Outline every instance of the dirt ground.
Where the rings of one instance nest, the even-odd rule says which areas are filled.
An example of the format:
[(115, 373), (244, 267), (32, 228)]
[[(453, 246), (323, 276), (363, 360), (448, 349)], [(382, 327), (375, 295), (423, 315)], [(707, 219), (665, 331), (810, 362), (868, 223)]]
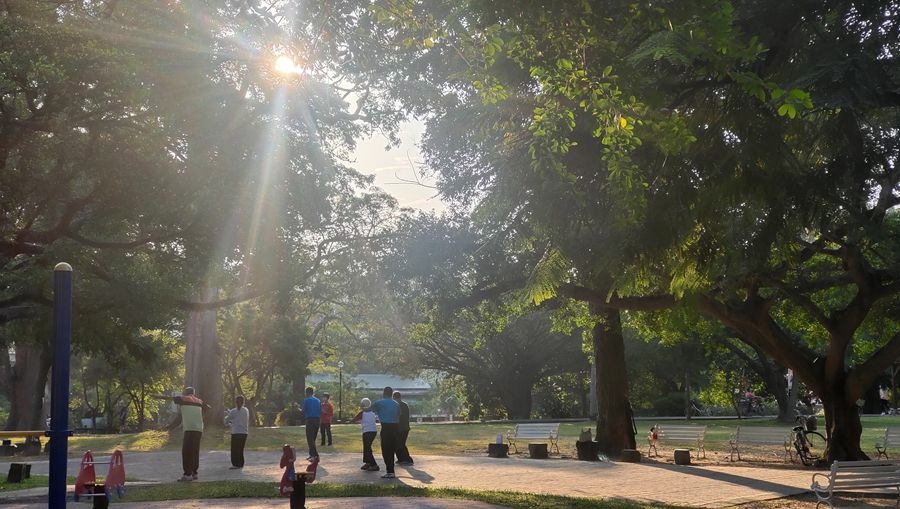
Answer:
[[(895, 507), (897, 503), (897, 495), (873, 495), (851, 494), (840, 494), (834, 500), (835, 507), (840, 509), (857, 508), (868, 508)], [(811, 494), (761, 502), (756, 502), (734, 506), (741, 509), (812, 509), (817, 508), (816, 497)], [(826, 503), (818, 507), (827, 507)]]
[[(741, 449), (741, 460), (731, 460), (730, 452), (711, 450), (707, 450), (705, 459), (692, 453), (692, 464), (700, 466), (764, 466), (768, 468), (779, 469), (806, 470), (810, 472), (810, 476), (816, 472), (828, 473), (828, 467), (804, 467), (796, 456), (786, 452), (781, 446), (752, 446)], [(896, 507), (898, 504), (898, 493), (882, 493), (872, 494), (847, 492), (838, 494), (834, 500), (834, 506), (838, 509)], [(734, 507), (742, 509), (817, 509), (828, 506), (825, 504), (817, 505), (817, 499), (813, 493), (767, 501), (747, 503)], [(654, 462), (666, 464), (674, 464), (672, 449), (660, 448), (659, 456), (647, 457), (644, 447), (642, 462)]]

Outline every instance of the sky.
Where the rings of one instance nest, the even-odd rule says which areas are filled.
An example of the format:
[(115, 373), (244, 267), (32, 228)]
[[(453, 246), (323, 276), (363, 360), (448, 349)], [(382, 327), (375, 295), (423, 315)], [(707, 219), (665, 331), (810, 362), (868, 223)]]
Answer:
[[(400, 129), (399, 135), (401, 140), (400, 146), (385, 150), (389, 140), (379, 134), (367, 139), (359, 141), (352, 166), (362, 173), (376, 176), (374, 184), (396, 198), (400, 206), (429, 211), (443, 211), (445, 207), (434, 189), (426, 186), (434, 184), (433, 180), (422, 176), (423, 159), (418, 149), (419, 140), (424, 130), (424, 124), (414, 120), (405, 123)], [(417, 179), (425, 186), (415, 184)]]

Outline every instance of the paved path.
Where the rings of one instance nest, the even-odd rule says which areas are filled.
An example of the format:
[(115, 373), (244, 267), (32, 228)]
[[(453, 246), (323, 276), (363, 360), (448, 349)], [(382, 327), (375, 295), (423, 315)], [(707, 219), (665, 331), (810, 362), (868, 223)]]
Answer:
[[(501, 459), (467, 456), (416, 456), (416, 465), (396, 468), (398, 479), (392, 480), (380, 479), (380, 472), (360, 471), (361, 459), (359, 454), (323, 453), (316, 482), (381, 484), (390, 483), (421, 487), (449, 487), (470, 489), (541, 493), (597, 498), (621, 498), (648, 503), (713, 508), (798, 494), (808, 490), (813, 472), (800, 469), (722, 465), (710, 466), (681, 466), (650, 462), (636, 464), (609, 462), (585, 462), (568, 459), (533, 460), (519, 457)], [(229, 453), (225, 451), (210, 451), (201, 454), (200, 480), (250, 480), (278, 482), (282, 472), (278, 465), (281, 450), (271, 452), (247, 451), (245, 469), (229, 470)], [(180, 475), (180, 452), (126, 453), (124, 457), (127, 475), (131, 479), (160, 482), (172, 482)], [(376, 500), (361, 505), (370, 508), (457, 507), (457, 501), (428, 499), (428, 505), (401, 499)], [(196, 506), (181, 502), (178, 507), (234, 507), (243, 501), (231, 500), (226, 502), (205, 501)], [(237, 507), (284, 507), (284, 500), (269, 501), (248, 501), (249, 505)], [(48, 474), (47, 460), (31, 461), (33, 474)], [(327, 507), (351, 507), (346, 499), (329, 499)], [(80, 460), (71, 458), (68, 469), (69, 475), (77, 475)], [(0, 504), (10, 504), (16, 493), (0, 494)], [(326, 500), (310, 499), (310, 507), (324, 507)], [(0, 462), (0, 472), (8, 471), (8, 461)], [(46, 504), (21, 505), (17, 507), (42, 507)], [(352, 507), (360, 507), (362, 501), (357, 500)], [(466, 507), (475, 507), (472, 502), (466, 502)], [(75, 507), (89, 505), (71, 504)]]

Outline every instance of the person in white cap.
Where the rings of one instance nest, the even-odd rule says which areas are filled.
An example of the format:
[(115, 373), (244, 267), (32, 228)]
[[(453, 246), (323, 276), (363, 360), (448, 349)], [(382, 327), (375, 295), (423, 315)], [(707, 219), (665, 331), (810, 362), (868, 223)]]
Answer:
[(372, 444), (377, 434), (376, 415), (371, 409), (372, 404), (370, 398), (362, 398), (360, 404), (361, 410), (353, 419), (354, 422), (360, 422), (362, 430), (363, 450), (363, 464), (360, 470), (371, 471), (376, 471), (380, 470), (373, 453)]

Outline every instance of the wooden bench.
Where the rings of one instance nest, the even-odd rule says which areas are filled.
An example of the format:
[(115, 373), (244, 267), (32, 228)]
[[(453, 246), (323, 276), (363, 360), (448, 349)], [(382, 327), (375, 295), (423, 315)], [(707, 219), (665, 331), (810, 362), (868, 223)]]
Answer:
[(651, 450), (655, 451), (655, 455), (659, 457), (658, 448), (658, 443), (675, 444), (673, 443), (689, 444), (695, 447), (702, 453), (702, 457), (705, 458), (705, 435), (707, 430), (707, 426), (679, 425), (656, 425), (657, 438), (653, 439), (652, 435), (648, 436), (648, 458)]
[(876, 459), (882, 457), (888, 459), (886, 451), (890, 448), (895, 448), (900, 445), (900, 427), (888, 427), (885, 431), (884, 437), (881, 441), (876, 443), (875, 446), (877, 452)]
[(515, 425), (514, 429), (507, 432), (507, 440), (509, 445), (513, 447), (515, 452), (519, 453), (516, 445), (517, 441), (538, 442), (547, 442), (550, 453), (555, 448), (559, 455), (558, 440), (559, 423), (521, 423)]
[(41, 444), (40, 437), (46, 436), (46, 432), (37, 430), (26, 430), (24, 431), (0, 431), (0, 438), (3, 442), (4, 446), (11, 445), (11, 439), (16, 438), (24, 438), (25, 442), (24, 446), (21, 450), (22, 454), (28, 455), (33, 450), (36, 454), (40, 454), (41, 450)]
[(900, 503), (900, 461), (882, 460), (872, 460), (868, 461), (834, 461), (829, 474), (815, 473), (812, 478), (811, 488), (818, 500), (817, 505), (824, 503), (833, 508), (833, 496), (835, 491), (854, 490), (872, 488), (896, 488), (898, 495), (898, 503)]
[(734, 455), (737, 454), (738, 460), (741, 460), (741, 450), (742, 446), (750, 444), (765, 445), (779, 445), (783, 447), (784, 451), (784, 458), (787, 462), (790, 453), (791, 437), (791, 428), (755, 426), (738, 426), (734, 433), (729, 440), (729, 444), (731, 448), (731, 461), (734, 461)]

